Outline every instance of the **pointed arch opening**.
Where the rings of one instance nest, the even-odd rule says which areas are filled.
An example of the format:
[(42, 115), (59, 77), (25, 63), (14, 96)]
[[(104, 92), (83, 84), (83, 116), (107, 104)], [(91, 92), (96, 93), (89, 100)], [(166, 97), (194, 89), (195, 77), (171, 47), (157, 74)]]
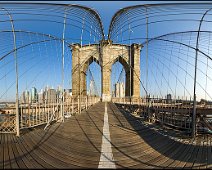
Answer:
[(84, 86), (85, 84), (84, 90), (84, 94), (90, 96), (101, 96), (101, 78), (102, 80), (101, 73), (101, 68), (99, 60), (98, 60), (93, 56), (91, 56), (84, 65), (83, 72), (84, 70), (85, 76), (85, 81)]
[(114, 97), (119, 98), (123, 98), (130, 95), (130, 69), (129, 65), (126, 61), (122, 56), (118, 56), (113, 62), (111, 65), (111, 96)]

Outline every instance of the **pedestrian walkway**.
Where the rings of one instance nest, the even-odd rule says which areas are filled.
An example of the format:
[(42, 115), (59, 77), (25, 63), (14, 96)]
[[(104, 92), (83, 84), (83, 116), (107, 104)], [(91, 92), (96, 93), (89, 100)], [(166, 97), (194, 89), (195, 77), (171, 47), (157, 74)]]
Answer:
[(105, 107), (104, 120), (103, 133), (102, 140), (102, 144), (101, 155), (99, 165), (98, 169), (99, 168), (111, 168), (115, 169), (117, 167), (115, 167), (113, 155), (111, 147), (111, 142), (109, 126), (108, 118), (107, 107), (107, 103), (105, 103)]
[(212, 168), (212, 137), (207, 135), (207, 144), (200, 139), (199, 137), (195, 145), (192, 139), (185, 143), (180, 140), (176, 141), (168, 136), (163, 135), (139, 122), (137, 118), (127, 113), (121, 111), (112, 103), (107, 103), (107, 109), (105, 109), (105, 103), (100, 102), (83, 112), (68, 119), (63, 123), (56, 123), (52, 125), (45, 131), (41, 128), (37, 128), (24, 132), (19, 138), (14, 135), (4, 134), (0, 134), (0, 169), (7, 168), (95, 168), (146, 168), (163, 168), (167, 167), (172, 168)]

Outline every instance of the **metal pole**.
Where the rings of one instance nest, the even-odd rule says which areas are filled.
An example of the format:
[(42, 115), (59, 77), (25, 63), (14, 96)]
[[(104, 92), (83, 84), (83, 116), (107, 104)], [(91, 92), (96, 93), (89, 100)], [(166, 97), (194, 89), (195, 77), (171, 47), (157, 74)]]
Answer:
[(197, 71), (197, 62), (199, 47), (199, 39), (201, 27), (203, 20), (205, 16), (212, 8), (211, 8), (207, 10), (203, 15), (200, 21), (199, 27), (198, 30), (197, 38), (196, 43), (196, 47), (195, 52), (196, 50), (195, 57), (195, 66), (194, 81), (194, 85), (193, 100), (193, 108), (192, 123), (192, 137), (195, 138), (196, 136), (196, 87)]
[(20, 129), (19, 114), (19, 104), (18, 89), (18, 67), (17, 52), (16, 41), (16, 37), (14, 25), (12, 16), (7, 9), (3, 8), (0, 8), (5, 11), (6, 11), (7, 15), (9, 16), (12, 29), (13, 35), (13, 39), (14, 51), (15, 65), (16, 81), (16, 106), (15, 104), (16, 108), (16, 136), (20, 136)]
[[(148, 97), (148, 92), (147, 94), (148, 88), (148, 19), (147, 6), (146, 8), (146, 97)], [(147, 106), (148, 104), (147, 109), (148, 120), (149, 119), (150, 119), (149, 104), (150, 100), (149, 102), (150, 99), (148, 99)]]
[(61, 121), (64, 122), (64, 50), (65, 46), (64, 42), (65, 36), (66, 20), (67, 13), (66, 12), (66, 8), (65, 10), (64, 18), (63, 27), (62, 42), (62, 94), (61, 98), (62, 96), (61, 111)]

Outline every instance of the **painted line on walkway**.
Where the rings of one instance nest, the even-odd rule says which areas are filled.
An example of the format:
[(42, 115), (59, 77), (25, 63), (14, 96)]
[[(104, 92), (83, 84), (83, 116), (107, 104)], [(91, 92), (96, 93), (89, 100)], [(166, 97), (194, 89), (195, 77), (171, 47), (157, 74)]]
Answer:
[(104, 117), (103, 134), (102, 139), (101, 154), (98, 168), (110, 168), (115, 169), (116, 167), (114, 161), (111, 145), (110, 133), (109, 128), (108, 118), (107, 107), (107, 102), (105, 102), (105, 110)]

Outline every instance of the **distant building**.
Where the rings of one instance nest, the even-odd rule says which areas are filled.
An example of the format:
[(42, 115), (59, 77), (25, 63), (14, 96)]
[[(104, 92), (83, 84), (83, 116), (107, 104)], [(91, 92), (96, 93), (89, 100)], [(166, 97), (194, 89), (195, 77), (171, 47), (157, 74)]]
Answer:
[(44, 101), (46, 101), (48, 103), (56, 103), (57, 101), (57, 93), (55, 89), (48, 89), (44, 91)]
[(115, 97), (115, 92), (116, 91), (112, 90), (112, 97)]
[(25, 103), (24, 98), (24, 92), (23, 92), (20, 97), (20, 103)]
[(66, 102), (67, 101), (71, 101), (72, 91), (72, 89), (64, 89), (64, 101)]
[(36, 103), (38, 100), (38, 96), (37, 89), (34, 87), (32, 87), (30, 94), (30, 99), (31, 103)]
[(57, 92), (62, 92), (62, 87), (59, 85), (57, 89)]
[(170, 104), (172, 102), (172, 98), (171, 94), (167, 94), (166, 100), (167, 98), (166, 102), (167, 100), (167, 104)]
[(91, 80), (90, 83), (90, 87), (88, 95), (91, 96), (95, 96), (95, 91), (94, 80)]
[(38, 101), (39, 103), (43, 103), (44, 101), (44, 93), (42, 88), (41, 90), (38, 94)]
[(122, 97), (120, 98), (125, 97), (125, 89), (123, 81), (122, 83), (116, 83), (115, 86), (115, 97)]
[(47, 85), (45, 89), (45, 91), (47, 91), (51, 88)]
[(64, 89), (64, 91), (67, 95), (72, 96), (72, 89)]
[(212, 101), (208, 101), (204, 99), (201, 99), (199, 103), (198, 101), (198, 104), (205, 105), (205, 106), (208, 105), (212, 105)]
[(30, 103), (30, 94), (28, 90), (26, 90), (22, 93), (21, 97), (20, 101), (22, 102), (20, 103)]

